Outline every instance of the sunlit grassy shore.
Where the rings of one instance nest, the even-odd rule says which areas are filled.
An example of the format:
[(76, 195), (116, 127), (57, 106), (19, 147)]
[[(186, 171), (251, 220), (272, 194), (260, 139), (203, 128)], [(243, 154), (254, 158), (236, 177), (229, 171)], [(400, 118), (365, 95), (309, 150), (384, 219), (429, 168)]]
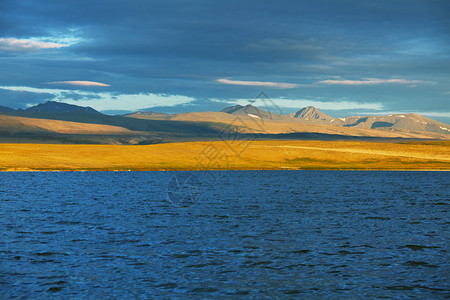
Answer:
[(235, 170), (278, 169), (319, 169), (342, 170), (450, 170), (450, 141), (410, 143), (389, 143), (334, 141), (287, 141), (271, 140), (269, 141), (235, 141), (193, 142), (162, 144), (139, 146), (105, 145), (65, 145), (43, 144), (0, 144), (0, 171), (61, 170), (73, 171), (88, 170), (214, 170), (220, 169)]

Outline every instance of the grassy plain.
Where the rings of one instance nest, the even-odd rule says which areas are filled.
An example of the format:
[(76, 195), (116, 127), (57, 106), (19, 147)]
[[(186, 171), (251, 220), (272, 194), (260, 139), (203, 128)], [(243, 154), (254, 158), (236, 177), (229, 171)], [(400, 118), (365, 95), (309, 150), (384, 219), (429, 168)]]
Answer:
[(138, 146), (110, 145), (66, 145), (44, 144), (0, 144), (0, 171), (57, 170), (75, 171), (80, 170), (200, 170), (211, 169), (245, 170), (268, 169), (327, 169), (350, 170), (450, 170), (450, 141), (405, 143), (333, 141), (289, 141), (271, 140), (269, 141), (228, 141), (175, 143)]

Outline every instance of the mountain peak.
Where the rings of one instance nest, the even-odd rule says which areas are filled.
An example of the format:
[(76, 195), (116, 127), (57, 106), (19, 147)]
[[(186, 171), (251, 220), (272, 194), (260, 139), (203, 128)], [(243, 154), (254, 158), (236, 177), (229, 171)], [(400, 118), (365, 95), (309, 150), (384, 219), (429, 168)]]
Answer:
[(294, 114), (290, 114), (290, 117), (295, 118), (307, 120), (318, 121), (326, 121), (328, 122), (333, 119), (333, 118), (323, 113), (319, 110), (313, 106), (308, 106), (301, 109), (295, 113)]
[(81, 112), (99, 114), (101, 113), (99, 112), (94, 109), (90, 107), (85, 107), (58, 102), (52, 101), (47, 101), (47, 102), (28, 108), (24, 111), (35, 112), (43, 112), (52, 113), (59, 112), (57, 113), (64, 112), (62, 113), (73, 112)]
[(220, 111), (222, 112), (234, 115), (245, 116), (253, 118), (261, 119), (282, 120), (288, 120), (288, 118), (287, 117), (276, 113), (271, 113), (273, 112), (263, 110), (251, 104), (248, 104), (244, 106), (240, 105), (236, 105), (224, 108)]
[(235, 106), (230, 106), (223, 109), (220, 111), (226, 113), (231, 114), (235, 113), (235, 112), (240, 110), (244, 107), (241, 105), (233, 105)]
[(250, 114), (257, 115), (268, 115), (269, 113), (258, 108), (250, 104), (244, 106), (240, 105), (236, 105), (224, 108), (221, 112), (224, 112), (229, 114), (238, 115), (246, 115)]

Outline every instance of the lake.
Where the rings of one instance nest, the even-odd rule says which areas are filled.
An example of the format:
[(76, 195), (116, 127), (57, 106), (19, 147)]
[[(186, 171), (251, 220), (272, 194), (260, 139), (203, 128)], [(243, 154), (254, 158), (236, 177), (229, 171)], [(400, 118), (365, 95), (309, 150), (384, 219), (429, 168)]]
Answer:
[(322, 171), (212, 171), (205, 172), (0, 172), (0, 298), (59, 298), (63, 299), (162, 298), (280, 299), (405, 298), (444, 298), (450, 296), (449, 239), (450, 172)]

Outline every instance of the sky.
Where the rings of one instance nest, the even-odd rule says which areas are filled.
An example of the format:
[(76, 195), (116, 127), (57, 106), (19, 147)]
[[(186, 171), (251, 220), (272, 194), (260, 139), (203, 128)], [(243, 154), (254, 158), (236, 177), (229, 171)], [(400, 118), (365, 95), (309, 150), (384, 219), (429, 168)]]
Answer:
[(372, 1), (350, 0), (225, 0), (82, 0), (72, 1), (50, 0), (0, 0), (0, 105), (15, 108), (25, 108), (51, 100), (90, 107), (109, 114), (118, 114), (140, 110), (173, 113), (192, 111), (219, 111), (226, 106), (253, 104), (262, 108), (287, 114), (311, 105), (334, 117), (344, 117), (352, 115), (379, 115), (393, 113), (418, 113), (450, 124), (450, 0), (382, 0)]

